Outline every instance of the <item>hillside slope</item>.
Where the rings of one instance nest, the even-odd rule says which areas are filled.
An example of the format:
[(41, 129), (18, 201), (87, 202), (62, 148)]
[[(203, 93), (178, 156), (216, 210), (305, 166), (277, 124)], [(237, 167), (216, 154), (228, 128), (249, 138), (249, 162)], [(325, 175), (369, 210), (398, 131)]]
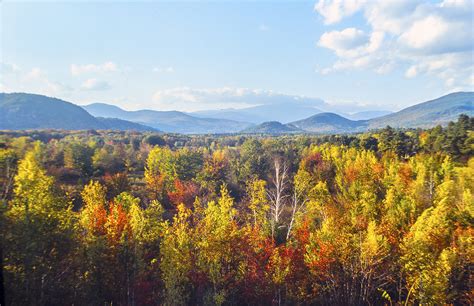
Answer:
[(265, 122), (253, 127), (243, 130), (242, 133), (255, 134), (288, 134), (299, 133), (303, 133), (305, 132), (289, 124), (283, 124), (277, 121), (268, 121), (270, 122)]
[(41, 95), (22, 93), (0, 93), (0, 129), (18, 130), (21, 129), (57, 129), (72, 130), (95, 129), (137, 130), (141, 131), (150, 130), (154, 130), (149, 127), (121, 120), (105, 120), (94, 117), (82, 108), (72, 103), (57, 99)]
[(290, 123), (294, 126), (298, 128), (309, 132), (318, 133), (345, 133), (356, 132), (365, 130), (367, 123), (366, 121), (354, 121), (333, 113), (320, 113), (305, 119), (297, 121)]
[(470, 116), (474, 116), (474, 92), (457, 92), (443, 96), (439, 98), (415, 105), (404, 109), (398, 112), (370, 120), (367, 128), (371, 129), (382, 128), (388, 125), (397, 128), (413, 128), (420, 127), (424, 128), (447, 124), (450, 121), (456, 121), (460, 114), (465, 114)]

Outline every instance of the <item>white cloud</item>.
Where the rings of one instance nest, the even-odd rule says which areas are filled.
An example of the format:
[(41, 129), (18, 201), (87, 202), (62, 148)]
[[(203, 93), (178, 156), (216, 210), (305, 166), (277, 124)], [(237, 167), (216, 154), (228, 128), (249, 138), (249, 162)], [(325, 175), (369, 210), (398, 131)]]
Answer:
[(318, 45), (332, 50), (340, 57), (355, 57), (374, 52), (378, 50), (383, 42), (384, 36), (384, 32), (372, 32), (370, 36), (365, 33), (361, 30), (354, 28), (347, 28), (341, 31), (333, 31), (324, 33), (319, 40)]
[(406, 46), (425, 54), (438, 53), (444, 53), (466, 51), (472, 50), (474, 36), (472, 30), (466, 29), (466, 24), (462, 22), (445, 20), (445, 18), (435, 15), (430, 15), (422, 19), (416, 21), (399, 37), (399, 41)]
[(317, 107), (325, 103), (318, 99), (296, 96), (287, 95), (268, 90), (241, 88), (234, 88), (226, 87), (218, 88), (198, 89), (186, 87), (179, 87), (168, 89), (155, 91), (152, 99), (154, 103), (152, 108), (163, 110), (175, 110), (192, 111), (213, 109), (242, 108), (264, 104), (271, 105), (289, 101), (290, 100), (298, 100), (298, 103), (307, 103)]
[(366, 20), (375, 31), (381, 31), (395, 35), (399, 35), (412, 21), (417, 15), (421, 14), (420, 10), (424, 9), (421, 0), (373, 0), (366, 3), (363, 8)]
[(354, 28), (347, 28), (341, 31), (333, 31), (324, 33), (319, 40), (318, 45), (332, 50), (339, 56), (351, 56), (351, 51), (355, 50), (368, 42), (368, 36), (361, 30)]
[(441, 3), (426, 2), (419, 0), (375, 0), (367, 1), (345, 0), (336, 0), (332, 1), (322, 0), (315, 5), (315, 10), (323, 17), (326, 24), (334, 24), (355, 13), (360, 10), (370, 28), (369, 32), (352, 27), (347, 28), (341, 31), (328, 31), (321, 36), (318, 42), (319, 46), (332, 50), (339, 57), (332, 65), (319, 70), (323, 75), (336, 71), (354, 69), (369, 69), (377, 73), (386, 73), (397, 67), (409, 67), (404, 74), (408, 78), (413, 78), (423, 74), (435, 76), (443, 80), (446, 86), (454, 88), (470, 86), (474, 68), (473, 52), (474, 42), (473, 15), (474, 17), (473, 2), (469, 0), (446, 0)]
[(337, 0), (333, 1), (329, 0), (320, 0), (315, 5), (314, 10), (324, 17), (324, 24), (333, 24), (338, 22), (342, 20), (343, 18), (351, 15), (358, 11), (367, 0)]
[(92, 90), (97, 91), (110, 89), (111, 87), (109, 83), (105, 81), (96, 79), (94, 78), (89, 79), (85, 80), (81, 86), (82, 89), (87, 90)]
[(49, 96), (59, 96), (57, 95), (67, 96), (74, 91), (74, 89), (63, 83), (51, 80), (47, 72), (39, 67), (34, 67), (28, 70), (20, 68), (20, 67), (14, 64), (0, 62), (0, 74), (2, 77), (2, 84), (1, 91), (18, 92), (32, 92)]
[(119, 71), (119, 69), (116, 63), (109, 61), (101, 64), (85, 64), (81, 65), (75, 64), (71, 64), (70, 69), (72, 75), (75, 76), (88, 73), (98, 73), (111, 72), (115, 72)]
[(152, 69), (153, 72), (160, 73), (173, 73), (175, 71), (173, 67), (171, 66), (167, 66), (169, 67), (156, 67)]
[(430, 15), (420, 20), (415, 21), (399, 38), (401, 42), (412, 48), (416, 49), (420, 49), (425, 48), (437, 43), (442, 37), (448, 33), (449, 27), (448, 23), (438, 16), (434, 16)]

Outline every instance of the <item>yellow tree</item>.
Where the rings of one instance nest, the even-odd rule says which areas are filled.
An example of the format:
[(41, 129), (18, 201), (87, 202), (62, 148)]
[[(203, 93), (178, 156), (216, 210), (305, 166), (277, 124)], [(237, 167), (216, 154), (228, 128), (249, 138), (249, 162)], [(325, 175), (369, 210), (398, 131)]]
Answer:
[[(6, 213), (8, 228), (5, 241), (5, 265), (7, 290), (21, 300), (15, 301), (9, 301), (13, 304), (29, 304), (36, 303), (40, 304), (57, 303), (61, 302), (58, 295), (65, 294), (69, 289), (66, 280), (69, 275), (71, 263), (67, 261), (71, 259), (67, 254), (72, 251), (74, 234), (73, 227), (74, 215), (71, 209), (72, 205), (55, 190), (53, 178), (47, 175), (39, 160), (42, 153), (40, 147), (37, 143), (33, 149), (28, 151), (18, 165), (18, 172), (14, 179), (14, 197), (10, 204)], [(55, 294), (45, 296), (45, 292), (54, 289)]]
[(455, 203), (459, 200), (454, 181), (449, 179), (437, 187), (436, 194), (435, 206), (425, 210), (417, 220), (404, 240), (402, 246), (402, 254), (401, 261), (404, 270), (407, 276), (408, 301), (412, 302), (416, 300), (421, 303), (444, 304), (448, 302), (447, 297), (449, 286), (449, 281), (456, 254), (450, 246), (454, 229), (454, 222), (456, 211)]
[(222, 185), (226, 182), (229, 170), (229, 163), (226, 151), (220, 150), (216, 150), (206, 158), (202, 169), (198, 176), (198, 180), (203, 188), (204, 188), (212, 195), (217, 195)]
[(175, 157), (174, 153), (168, 148), (155, 146), (150, 152), (146, 161), (145, 170), (145, 180), (149, 191), (153, 200), (162, 200), (166, 195), (166, 191), (170, 190), (174, 181), (177, 176), (176, 172)]
[(111, 266), (109, 262), (110, 254), (108, 247), (106, 225), (108, 221), (108, 205), (106, 199), (106, 188), (96, 181), (91, 181), (86, 185), (81, 193), (83, 202), (83, 207), (80, 212), (80, 222), (79, 222), (83, 252), (80, 253), (85, 257), (81, 258), (84, 278), (83, 287), (81, 290), (89, 303), (101, 303), (105, 302), (113, 284), (114, 279), (111, 275)]
[(223, 304), (232, 287), (231, 282), (235, 280), (240, 262), (240, 253), (235, 251), (239, 246), (239, 231), (235, 220), (236, 211), (233, 205), (233, 200), (230, 196), (225, 186), (221, 186), (221, 195), (217, 202), (209, 202), (205, 210), (203, 219), (199, 221), (196, 227), (196, 233), (197, 267), (208, 279), (210, 283), (205, 296), (207, 302), (218, 305)]
[(162, 272), (162, 278), (165, 289), (165, 305), (185, 305), (189, 302), (191, 286), (190, 275), (193, 265), (193, 240), (191, 227), (188, 222), (192, 212), (181, 203), (178, 207), (177, 215), (173, 219), (173, 223), (170, 227), (167, 223), (164, 223), (164, 231), (163, 238), (160, 245), (160, 268)]
[(266, 230), (268, 226), (268, 217), (267, 215), (270, 208), (267, 198), (266, 191), (266, 183), (264, 180), (256, 179), (251, 179), (247, 184), (247, 193), (249, 200), (248, 206), (252, 213), (253, 219), (253, 223), (254, 227), (259, 227), (264, 230)]
[(85, 232), (86, 236), (105, 234), (105, 226), (107, 211), (106, 188), (97, 181), (90, 181), (88, 185), (86, 185), (81, 193), (83, 203), (83, 207), (80, 213), (80, 224)]

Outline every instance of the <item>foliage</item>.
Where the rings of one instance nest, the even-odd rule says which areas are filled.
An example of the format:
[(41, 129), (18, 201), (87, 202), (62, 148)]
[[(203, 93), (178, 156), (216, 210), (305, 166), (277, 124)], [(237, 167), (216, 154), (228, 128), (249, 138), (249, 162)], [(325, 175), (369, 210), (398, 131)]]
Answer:
[(286, 136), (268, 137), (236, 135), (220, 136), (153, 135), (147, 133), (79, 131), (35, 132), (2, 132), (0, 151), (1, 231), (2, 264), (8, 305), (107, 304), (150, 305), (201, 305), (205, 304), (264, 305), (278, 304), (297, 305), (330, 304), (339, 305), (472, 304), (472, 268), (474, 264), (474, 195), (473, 119), (462, 115), (457, 122), (427, 130), (406, 131), (389, 128), (358, 135)]

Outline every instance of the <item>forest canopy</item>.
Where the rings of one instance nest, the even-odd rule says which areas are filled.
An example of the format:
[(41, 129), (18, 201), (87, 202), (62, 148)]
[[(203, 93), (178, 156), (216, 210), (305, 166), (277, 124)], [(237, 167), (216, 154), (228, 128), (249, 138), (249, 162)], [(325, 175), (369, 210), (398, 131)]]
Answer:
[(108, 131), (0, 131), (0, 220), (3, 304), (10, 305), (162, 305), (346, 304), (474, 304), (474, 279), (472, 273), (474, 262), (474, 119), (462, 114), (456, 122), (430, 129), (404, 130), (389, 128), (353, 135), (300, 135), (271, 137), (263, 135), (188, 135)]

